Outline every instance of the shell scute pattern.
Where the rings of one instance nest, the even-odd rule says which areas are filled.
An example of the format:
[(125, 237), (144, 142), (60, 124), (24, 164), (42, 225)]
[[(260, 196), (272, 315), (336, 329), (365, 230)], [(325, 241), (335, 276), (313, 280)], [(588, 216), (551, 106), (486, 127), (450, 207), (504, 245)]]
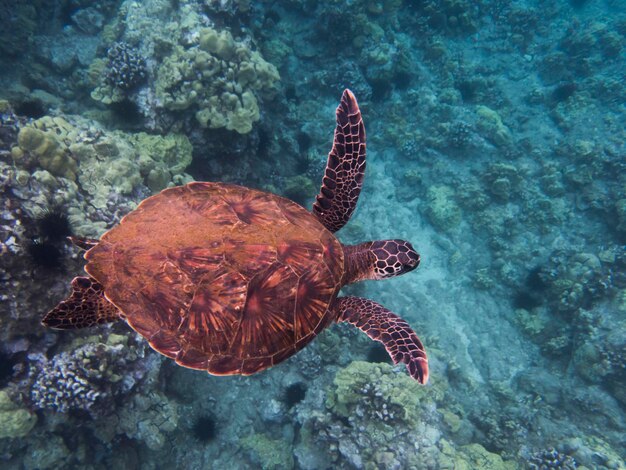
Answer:
[(148, 339), (153, 348), (186, 367), (207, 370), (214, 374), (252, 373), (278, 363), (303, 347), (331, 321), (327, 308), (337, 295), (344, 268), (342, 246), (311, 214), (291, 201), (263, 192), (232, 185), (216, 183), (192, 183), (185, 186), (168, 189), (144, 201), (115, 228), (108, 232), (100, 243), (87, 253), (87, 272), (97, 278), (106, 280), (106, 296), (125, 316), (129, 325)]

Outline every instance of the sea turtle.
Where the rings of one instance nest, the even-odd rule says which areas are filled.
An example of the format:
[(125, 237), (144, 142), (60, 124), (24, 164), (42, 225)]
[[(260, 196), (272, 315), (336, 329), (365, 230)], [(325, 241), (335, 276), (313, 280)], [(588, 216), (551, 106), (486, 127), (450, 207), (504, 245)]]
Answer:
[(311, 212), (288, 199), (266, 192), (226, 183), (196, 182), (167, 189), (143, 201), (100, 239), (71, 238), (74, 243), (86, 251), (86, 276), (73, 279), (71, 296), (45, 315), (43, 325), (59, 329), (81, 328), (122, 319), (149, 341), (151, 347), (185, 367), (203, 370), (215, 375), (252, 374), (277, 364), (296, 353), (333, 322), (349, 322), (383, 345), (395, 363), (404, 362), (411, 376), (422, 384), (428, 380), (428, 362), (423, 345), (406, 321), (370, 299), (337, 296), (342, 286), (364, 279), (384, 279), (416, 269), (421, 258), (408, 241), (399, 240), (372, 241), (356, 245), (342, 245), (333, 234), (346, 224), (355, 208), (364, 177), (366, 148), (364, 123), (354, 94), (346, 88), (336, 112), (336, 129), (321, 188)]

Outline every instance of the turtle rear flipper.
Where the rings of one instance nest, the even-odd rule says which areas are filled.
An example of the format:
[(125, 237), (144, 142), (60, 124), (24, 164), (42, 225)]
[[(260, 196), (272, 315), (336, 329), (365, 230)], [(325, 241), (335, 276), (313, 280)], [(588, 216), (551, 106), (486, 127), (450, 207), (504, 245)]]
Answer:
[(81, 249), (86, 251), (97, 245), (100, 240), (91, 238), (74, 236), (69, 236), (68, 238), (70, 242)]
[(395, 364), (405, 363), (410, 376), (424, 385), (428, 380), (429, 373), (427, 356), (422, 343), (406, 321), (372, 300), (355, 297), (341, 297), (336, 300), (335, 310), (338, 315), (338, 321), (347, 322), (355, 326), (368, 335), (371, 339), (381, 342), (386, 349)]
[(313, 213), (324, 226), (331, 232), (335, 232), (345, 225), (356, 207), (357, 202), (362, 186), (366, 164), (366, 141), (365, 130), (360, 110), (355, 97), (351, 91), (346, 89), (343, 93), (340, 103), (336, 111), (336, 126), (333, 145), (329, 154), (321, 188), (313, 207)]
[(43, 326), (58, 329), (74, 329), (94, 326), (99, 324), (116, 321), (121, 318), (120, 311), (105, 298), (103, 287), (95, 279), (88, 277), (75, 277), (71, 283), (72, 289), (71, 295), (46, 314), (42, 321)]

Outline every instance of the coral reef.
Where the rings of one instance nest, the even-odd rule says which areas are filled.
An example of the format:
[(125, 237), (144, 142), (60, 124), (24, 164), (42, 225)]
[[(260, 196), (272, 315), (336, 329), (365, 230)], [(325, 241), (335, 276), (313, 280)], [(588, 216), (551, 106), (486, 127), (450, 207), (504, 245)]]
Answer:
[(114, 411), (113, 401), (116, 397), (129, 393), (145, 375), (141, 362), (144, 352), (142, 347), (129, 349), (127, 337), (110, 334), (106, 343), (100, 343), (98, 337), (85, 338), (90, 341), (70, 351), (64, 351), (54, 356), (49, 360), (44, 357), (31, 356), (33, 380), (30, 397), (33, 407), (37, 409), (47, 409), (62, 413), (66, 413), (73, 410), (84, 410), (96, 415), (108, 414)]
[(161, 394), (156, 392), (151, 392), (146, 395), (134, 395), (131, 402), (122, 407), (119, 420), (115, 425), (115, 434), (125, 434), (128, 438), (143, 442), (150, 450), (155, 451), (164, 447), (167, 442), (167, 434), (175, 430), (178, 425), (179, 413), (177, 404)]
[[(336, 373), (326, 397), (326, 412), (302, 406), (298, 408), (298, 416), (302, 423), (301, 440), (295, 451), (298, 463), (303, 468), (319, 468), (325, 466), (351, 466), (357, 468), (369, 468), (368, 465), (381, 465), (386, 468), (405, 467), (428, 468), (437, 465), (442, 457), (438, 444), (442, 435), (437, 423), (442, 419), (435, 404), (443, 400), (446, 385), (443, 381), (435, 387), (421, 387), (404, 374), (397, 372), (391, 365), (354, 361)], [(327, 448), (331, 452), (320, 452)]]
[(488, 470), (512, 470), (519, 468), (513, 461), (504, 461), (500, 455), (487, 451), (484, 447), (479, 444), (472, 444), (461, 446), (457, 449), (452, 446), (450, 442), (442, 439), (440, 444), (442, 457), (440, 459), (439, 468), (446, 469), (461, 469), (466, 470), (477, 468)]
[[(185, 136), (178, 134), (159, 136), (142, 133), (131, 134), (118, 131), (106, 132), (93, 121), (77, 118), (71, 123), (60, 117), (45, 116), (21, 128), (18, 135), (17, 146), (13, 147), (11, 153), (17, 166), (32, 172), (42, 168), (52, 176), (60, 176), (76, 182), (92, 198), (91, 203), (97, 210), (113, 203), (118, 195), (128, 195), (137, 191), (144, 185), (152, 191), (162, 190), (173, 182), (181, 184), (191, 179), (183, 172), (192, 161), (192, 146)], [(53, 184), (46, 176), (39, 174)]]
[(264, 60), (258, 52), (250, 50), (244, 43), (236, 41), (228, 31), (219, 32), (209, 27), (199, 31), (199, 44), (192, 48), (177, 47), (163, 61), (156, 72), (155, 95), (164, 108), (171, 111), (188, 110), (195, 114), (197, 120), (202, 127), (225, 128), (243, 134), (250, 132), (253, 124), (260, 118), (257, 95), (270, 97), (279, 78), (276, 68)]
[(292, 450), (288, 443), (280, 439), (273, 439), (264, 434), (254, 434), (241, 439), (242, 447), (250, 453), (253, 463), (257, 465), (264, 470), (277, 470), (287, 468), (293, 468), (294, 462)]
[(346, 368), (339, 371), (335, 376), (333, 393), (329, 394), (327, 401), (327, 406), (332, 412), (349, 420), (362, 420), (366, 422), (410, 425), (416, 423), (419, 416), (419, 409), (418, 402), (424, 394), (420, 386), (403, 375), (396, 376), (382, 365), (365, 362), (355, 361)]
[[(152, 1), (144, 10), (130, 4), (120, 11), (119, 22), (125, 26), (117, 35), (118, 42), (109, 47), (108, 65), (100, 58), (91, 64), (91, 75), (100, 75), (103, 82), (92, 91), (92, 98), (105, 104), (132, 102), (144, 119), (144, 125), (150, 129), (169, 130), (174, 122), (184, 120), (188, 129), (198, 126), (214, 129), (225, 128), (245, 135), (252, 130), (252, 125), (260, 119), (259, 102), (274, 96), (279, 78), (277, 69), (262, 58), (260, 52), (253, 49), (246, 37), (235, 39), (229, 30), (208, 25), (198, 12), (199, 5), (186, 4), (176, 15), (180, 20), (174, 24), (168, 16), (169, 6)], [(152, 78), (142, 86), (137, 88), (147, 74)], [(147, 34), (143, 31), (149, 23), (150, 27)], [(190, 121), (189, 117), (195, 117), (195, 122)], [(138, 44), (132, 48), (126, 44)]]
[(477, 106), (477, 110), (476, 112), (478, 117), (477, 126), (480, 131), (491, 141), (496, 145), (501, 146), (508, 146), (511, 142), (511, 134), (509, 129), (504, 124), (500, 115), (495, 111), (486, 106)]
[[(0, 422), (0, 466), (7, 469), (204, 467), (317, 468), (624, 468), (626, 312), (626, 203), (624, 197), (624, 60), (626, 21), (616, 2), (508, 2), (357, 0), (346, 2), (206, 0), (20, 2), (0, 0), (0, 137)], [(364, 283), (350, 288), (353, 294), (376, 298), (397, 312), (409, 305), (410, 321), (427, 339), (433, 372), (428, 387), (415, 388), (403, 371), (386, 364), (358, 363), (358, 359), (382, 360), (354, 333), (339, 325), (322, 333), (310, 346), (276, 368), (252, 377), (212, 377), (164, 363), (120, 323), (96, 330), (57, 334), (40, 328), (39, 316), (66, 295), (69, 279), (82, 271), (82, 254), (36, 221), (44, 208), (62, 206), (76, 234), (97, 237), (154, 191), (195, 179), (230, 181), (278, 192), (308, 206), (319, 185), (330, 143), (336, 99), (343, 87), (352, 88), (360, 102), (368, 134), (368, 175), (353, 223), (338, 235), (345, 242), (398, 235), (414, 241), (423, 255), (423, 266), (411, 277), (389, 285)], [(111, 338), (113, 332), (126, 335), (126, 344)]]
[(53, 176), (60, 176), (72, 180), (76, 180), (77, 164), (69, 149), (70, 143), (76, 141), (79, 136), (75, 129), (64, 118), (45, 116), (20, 129), (18, 136), (18, 146), (12, 148), (12, 155), (17, 165), (26, 168), (35, 166), (50, 172)]

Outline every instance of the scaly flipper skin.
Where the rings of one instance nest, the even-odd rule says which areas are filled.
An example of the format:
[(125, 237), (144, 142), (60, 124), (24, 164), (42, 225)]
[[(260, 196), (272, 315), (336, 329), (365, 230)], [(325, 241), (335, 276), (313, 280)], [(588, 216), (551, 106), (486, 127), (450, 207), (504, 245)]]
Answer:
[(314, 204), (312, 212), (329, 231), (336, 232), (347, 223), (356, 206), (362, 186), (366, 164), (366, 141), (365, 130), (360, 110), (356, 99), (351, 91), (346, 89), (343, 93), (340, 103), (336, 111), (336, 126), (333, 146), (329, 154), (326, 167), (322, 186)]
[(405, 363), (410, 376), (422, 384), (427, 383), (429, 375), (428, 360), (423, 345), (415, 333), (404, 320), (374, 301), (356, 297), (342, 297), (337, 299), (334, 308), (338, 321), (347, 322), (355, 326), (368, 335), (371, 339), (381, 342), (384, 346), (395, 364)]
[(60, 303), (52, 310), (46, 314), (42, 322), (47, 327), (58, 329), (74, 329), (94, 326), (99, 324), (116, 321), (121, 318), (118, 309), (105, 298), (103, 288), (95, 279), (88, 277), (75, 277), (72, 282), (72, 292), (68, 299)]

